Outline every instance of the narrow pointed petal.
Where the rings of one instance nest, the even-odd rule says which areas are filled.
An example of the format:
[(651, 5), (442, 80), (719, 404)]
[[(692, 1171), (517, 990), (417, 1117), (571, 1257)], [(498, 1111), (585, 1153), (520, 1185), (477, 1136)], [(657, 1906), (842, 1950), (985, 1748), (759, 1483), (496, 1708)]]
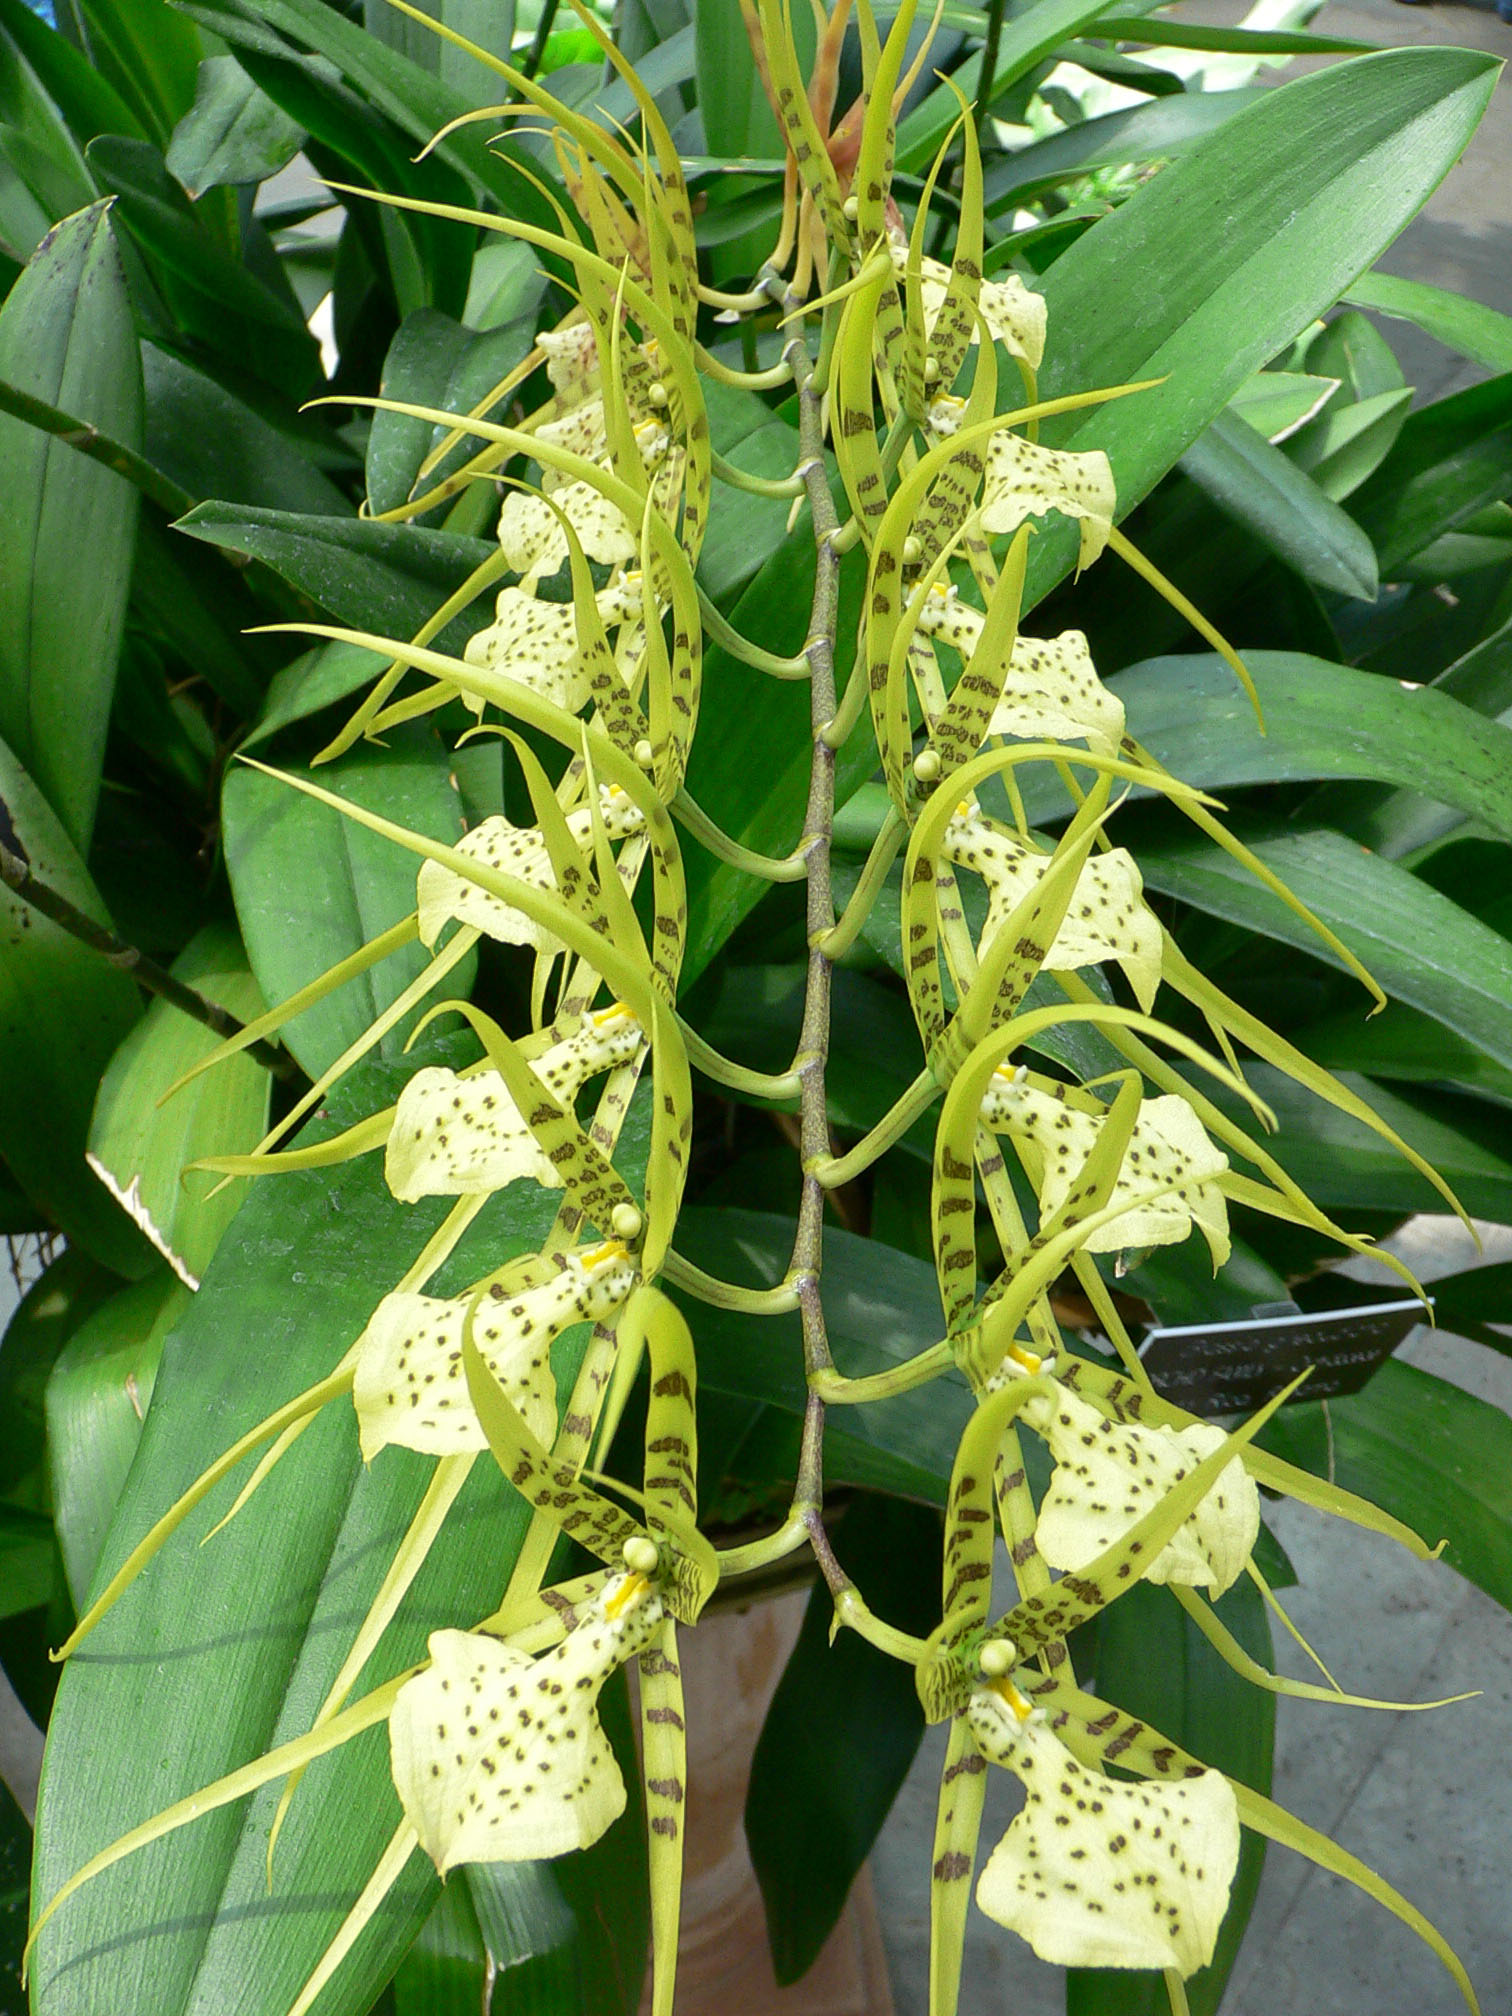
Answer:
[[(1126, 726), (1123, 706), (1096, 675), (1084, 633), (1072, 629), (1050, 639), (1016, 637), (998, 705), (991, 721), (991, 733), (1033, 740), (1085, 741), (1090, 748), (1110, 755), (1118, 752)], [(984, 613), (962, 600), (953, 586), (930, 591), (920, 617), (920, 630), (933, 635), (968, 659), (975, 649), (986, 620)]]
[[(429, 861), (422, 865), (416, 883), (421, 942), (433, 945), (444, 925), (455, 918), (502, 942), (529, 945), (547, 953), (560, 950), (560, 942), (505, 901), (481, 889), (448, 867)], [(457, 843), (457, 852), (544, 890), (558, 886), (539, 827), (517, 827), (499, 815), (483, 820)], [(625, 793), (610, 785), (602, 794), (603, 817), (611, 837), (621, 838), (642, 827), (643, 816)], [(585, 807), (567, 816), (567, 827), (580, 846), (590, 846), (591, 821)]]

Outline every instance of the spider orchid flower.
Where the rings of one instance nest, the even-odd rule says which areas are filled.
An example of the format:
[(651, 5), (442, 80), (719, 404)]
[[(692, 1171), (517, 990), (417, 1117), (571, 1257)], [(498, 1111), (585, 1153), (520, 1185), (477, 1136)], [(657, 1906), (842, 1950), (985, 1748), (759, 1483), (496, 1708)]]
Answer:
[[(1043, 359), (1048, 314), (1043, 297), (1029, 289), (1017, 275), (1010, 272), (980, 282), (976, 305), (992, 339), (1002, 343), (1011, 356), (1022, 359), (1037, 371)], [(920, 292), (927, 335), (931, 336), (951, 280), (951, 267), (927, 256), (920, 261)], [(894, 268), (900, 280), (908, 265), (908, 244), (900, 237), (895, 237), (890, 246)], [(980, 342), (980, 324), (973, 326), (970, 343)]]
[[(542, 489), (571, 524), (587, 557), (607, 565), (625, 564), (638, 558), (640, 529), (589, 480), (566, 477), (549, 468), (544, 471)], [(528, 491), (510, 491), (501, 505), (498, 536), (507, 565), (521, 575), (534, 577), (553, 573), (568, 559), (568, 543), (557, 514), (543, 498)], [(653, 509), (674, 520), (686, 468), (686, 449), (674, 439), (662, 407), (656, 405), (634, 419), (634, 440), (653, 493)], [(582, 455), (607, 471), (613, 469), (601, 394), (536, 429), (538, 440)]]
[(1079, 1763), (1003, 1670), (1015, 1654), (1008, 1641), (989, 1641), (982, 1653), (983, 1668), (996, 1670), (972, 1691), (965, 1713), (980, 1756), (1014, 1774), (1026, 1788), (1026, 1803), (983, 1868), (975, 1894), (984, 1914), (1018, 1934), (1047, 1962), (1064, 1966), (1165, 1969), (1187, 1978), (1211, 1960), (1237, 1866), (1240, 1827), (1235, 1794), (1221, 1772), (1209, 1770), (1172, 1782), (1116, 1782)]
[(430, 1666), (401, 1689), (390, 1715), (391, 1767), (406, 1816), (441, 1875), (462, 1864), (547, 1859), (590, 1846), (610, 1827), (626, 1805), (626, 1788), (597, 1712), (598, 1694), (615, 1669), (651, 1648), (664, 1621), (664, 1608), (651, 1574), (657, 1550), (647, 1538), (626, 1542), (627, 1566), (587, 1605), (559, 1645), (537, 1658), (478, 1632), (440, 1630), (429, 1637)]
[[(1102, 684), (1095, 671), (1083, 632), (1071, 630), (1049, 639), (1015, 637), (1000, 699), (989, 725), (990, 734), (1057, 742), (1084, 741), (1095, 753), (1117, 754), (1124, 734), (1125, 712), (1121, 702)], [(965, 664), (977, 648), (986, 620), (984, 613), (961, 599), (954, 584), (935, 584), (924, 599), (918, 629), (957, 652)]]
[[(1227, 1157), (1213, 1145), (1191, 1105), (1177, 1094), (1143, 1100), (1109, 1203), (1129, 1206), (1114, 1219), (1087, 1235), (1086, 1251), (1113, 1252), (1185, 1241), (1195, 1227), (1203, 1232), (1217, 1268), (1228, 1258), (1230, 1246), (1225, 1199), (1215, 1180), (1229, 1167)], [(1002, 1067), (993, 1075), (981, 1106), (983, 1124), (1012, 1137), (1038, 1194), (1044, 1219), (1058, 1210), (1077, 1181), (1107, 1115), (1099, 1100), (1048, 1078), (1031, 1077), (1022, 1068)]]
[[(432, 947), (444, 925), (455, 919), (503, 942), (532, 946), (545, 953), (560, 949), (558, 941), (502, 899), (483, 890), (453, 870), (429, 860), (418, 870), (417, 895), (420, 939)], [(539, 827), (517, 827), (500, 815), (484, 819), (457, 843), (457, 851), (540, 889), (555, 889), (557, 880)], [(601, 788), (600, 805), (606, 831), (612, 839), (625, 838), (643, 829), (644, 816), (625, 791), (612, 785)], [(566, 816), (567, 828), (588, 859), (592, 849), (592, 820), (589, 808), (581, 806)]]
[[(1108, 541), (1116, 505), (1116, 492), (1109, 459), (1102, 451), (1080, 452), (1044, 447), (1004, 428), (993, 434), (986, 446), (983, 491), (979, 508), (981, 529), (993, 535), (1014, 533), (1026, 520), (1055, 510), (1079, 522), (1078, 573), (1099, 557)], [(959, 430), (966, 402), (948, 393), (933, 402), (928, 413), (928, 428), (934, 440), (944, 440)]]
[[(1052, 1394), (1032, 1396), (1022, 1408), (1022, 1418), (1047, 1441), (1055, 1464), (1034, 1531), (1038, 1550), (1048, 1565), (1069, 1573), (1085, 1569), (1158, 1505), (1202, 1461), (1225, 1443), (1223, 1431), (1209, 1424), (1152, 1427), (1106, 1416), (1055, 1381)], [(1258, 1488), (1237, 1456), (1142, 1573), (1145, 1580), (1207, 1589), (1216, 1600), (1246, 1568), (1259, 1532), (1260, 1514)], [(999, 1386), (1026, 1374), (1021, 1356), (1010, 1353), (991, 1385)]]
[[(463, 1342), (472, 1296), (448, 1299), (395, 1291), (382, 1299), (357, 1343), (353, 1393), (364, 1460), (391, 1443), (436, 1456), (481, 1451), (488, 1445), (469, 1398), (463, 1362)], [(550, 1365), (551, 1344), (573, 1324), (613, 1320), (639, 1278), (623, 1245), (613, 1240), (573, 1253), (534, 1256), (494, 1281), (475, 1306), (471, 1332), (483, 1359), (534, 1435), (549, 1443), (556, 1431), (556, 1388)]]
[[(1073, 970), (1112, 959), (1124, 969), (1141, 1007), (1148, 1013), (1160, 981), (1162, 937), (1159, 923), (1143, 901), (1140, 873), (1127, 850), (1115, 849), (1092, 857), (1081, 872), (1073, 896), (1044, 963), (1051, 970)], [(974, 870), (988, 886), (989, 908), (983, 939), (984, 945), (1048, 870), (1052, 859), (983, 813), (968, 799), (961, 802), (944, 829), (942, 853), (954, 865)]]
[[(430, 1195), (489, 1195), (520, 1179), (529, 1177), (545, 1188), (561, 1187), (561, 1178), (535, 1138), (498, 1070), (486, 1069), (465, 1076), (444, 1068), (427, 1067), (414, 1074), (401, 1092), (389, 1134), (385, 1159), (385, 1180), (396, 1199), (408, 1203)], [(644, 1039), (640, 1025), (628, 1009), (618, 1004), (589, 1015), (580, 1028), (553, 1044), (531, 1063), (534, 1073), (561, 1102), (571, 1104), (586, 1081), (636, 1056)]]
[[(497, 597), (495, 622), (469, 639), (464, 652), (465, 662), (514, 679), (570, 713), (577, 714), (591, 698), (592, 685), (580, 644), (575, 604), (543, 600), (513, 585), (505, 587)], [(607, 631), (619, 630), (616, 660), (623, 672), (632, 671), (644, 642), (644, 622), (640, 573), (620, 572), (595, 598), (599, 617)]]

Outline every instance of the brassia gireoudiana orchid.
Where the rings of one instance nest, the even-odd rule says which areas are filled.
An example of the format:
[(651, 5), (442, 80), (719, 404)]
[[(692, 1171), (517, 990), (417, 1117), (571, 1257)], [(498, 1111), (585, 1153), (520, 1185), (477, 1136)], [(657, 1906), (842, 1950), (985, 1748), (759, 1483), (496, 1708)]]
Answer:
[[(1240, 1071), (1235, 1041), (1385, 1135), (1361, 1101), (1235, 1007), (1177, 951), (1112, 826), (1130, 789), (1158, 795), (1251, 865), (1204, 799), (1134, 742), (1078, 631), (1039, 638), (1021, 629), (1031, 531), (1083, 568), (1112, 552), (1159, 579), (1117, 530), (1117, 473), (1106, 455), (1042, 443), (1039, 420), (1143, 391), (1121, 384), (1041, 403), (1034, 375), (1054, 336), (1041, 297), (1015, 273), (982, 278), (982, 173), (963, 106), (959, 220), (949, 263), (925, 255), (934, 182), (895, 195), (890, 178), (913, 0), (881, 39), (868, 0), (855, 0), (863, 96), (834, 122), (843, 3), (806, 78), (779, 0), (741, 0), (789, 157), (782, 238), (744, 294), (704, 284), (683, 168), (656, 102), (590, 15), (581, 18), (638, 106), (639, 136), (560, 105), (535, 81), (474, 48), (521, 104), (544, 116), (577, 215), (555, 229), (396, 196), (377, 199), (522, 240), (571, 276), (572, 306), (471, 415), (376, 399), (469, 445), (469, 459), (387, 516), (403, 522), (483, 477), (502, 480), (497, 556), (470, 585), (495, 611), (460, 656), (370, 630), (303, 627), (376, 652), (387, 668), (328, 753), (458, 701), (514, 754), (534, 820), (486, 819), (453, 846), (408, 831), (304, 778), (288, 781), (418, 857), (415, 925), (428, 967), (252, 1155), (214, 1166), (249, 1177), (379, 1152), (395, 1199), (452, 1198), (443, 1227), (402, 1279), (376, 1282), (362, 1334), (334, 1340), (331, 1374), (240, 1441), (146, 1534), (63, 1647), (71, 1654), (194, 1509), (248, 1456), (264, 1451), (233, 1512), (319, 1409), (351, 1400), (367, 1461), (391, 1461), (390, 1443), (435, 1459), (434, 1481), (311, 1729), (137, 1828), (79, 1869), (36, 1918), (31, 1965), (45, 1981), (68, 1963), (71, 1893), (136, 1848), (267, 1782), (288, 1779), (282, 1813), (312, 1759), (386, 1721), (392, 1762), (392, 1843), (290, 2013), (312, 2006), (413, 1854), (437, 1867), (562, 1856), (592, 1845), (627, 1804), (625, 1779), (598, 1718), (599, 1692), (620, 1667), (638, 1666), (658, 2016), (673, 2009), (686, 1782), (677, 1628), (785, 1557), (806, 1557), (846, 1626), (914, 1669), (926, 1715), (951, 1729), (934, 1851), (931, 2016), (954, 2011), (988, 1767), (1017, 1775), (1028, 1799), (974, 1883), (980, 1908), (1058, 1964), (1159, 1970), (1175, 2010), (1216, 1947), (1245, 1825), (1361, 1882), (1430, 1941), (1475, 2007), (1459, 1961), (1397, 1894), (1311, 1828), (1078, 1686), (1069, 1637), (1140, 1582), (1162, 1583), (1257, 1686), (1344, 1701), (1256, 1667), (1211, 1608), (1255, 1563), (1261, 1485), (1428, 1551), (1384, 1513), (1257, 1448), (1258, 1417), (1233, 1434), (1194, 1420), (1154, 1393), (1097, 1263), (1200, 1236), (1222, 1263), (1233, 1201), (1353, 1245), (1232, 1115), (1236, 1101), (1269, 1122)], [(955, 1369), (975, 1396), (948, 1491), (939, 1628), (925, 1642), (875, 1616), (834, 1555), (824, 1523), (825, 1414), (903, 1393)], [(798, 1317), (809, 1400), (789, 1511), (773, 1532), (718, 1551), (697, 1525), (698, 1304)], [(801, 1040), (790, 1070), (770, 1076), (720, 1055), (680, 1013), (688, 848), (749, 881), (805, 881), (809, 954)], [(937, 1332), (884, 1368), (836, 1366), (825, 1329), (824, 1206), (936, 1108), (931, 1224), (942, 1311)], [(782, 1281), (760, 1291), (715, 1279), (677, 1252), (697, 1072), (735, 1098), (797, 1105), (800, 1160), (792, 1259)], [(746, 672), (755, 709), (769, 677), (809, 682), (807, 807), (780, 857), (732, 839), (686, 789), (707, 642)], [(533, 1520), (492, 1612), (438, 1625), (423, 1666), (354, 1702), (352, 1691), (475, 1463), (497, 1464)], [(837, 1154), (826, 1093), (831, 972), (874, 909), (893, 904), (922, 1069), (874, 1131)], [(750, 492), (785, 498), (813, 535), (813, 591), (803, 650), (789, 656), (744, 633), (706, 599), (697, 570), (707, 531)], [(417, 1068), (393, 1107), (316, 1146), (278, 1146), (344, 1070), (419, 1003), (478, 1038), (473, 1065)], [(549, 1236), (449, 1297), (427, 1288), (486, 1198), (516, 1184), (560, 1194)], [(749, 476), (713, 452), (705, 387), (777, 388), (797, 416), (797, 466), (780, 478)], [(832, 862), (838, 755), (873, 741), (884, 797), (871, 852), (838, 916)], [(481, 936), (528, 964), (529, 1026), (510, 1034), (444, 986)], [(639, 1378), (646, 1395), (640, 1483), (611, 1491), (597, 1468)], [(1064, 780), (1073, 816), (1055, 841), (1025, 819), (1022, 779), (1049, 766)], [(1050, 1291), (1071, 1276), (1107, 1340), (1103, 1356), (1067, 1344)], [(1116, 1068), (1083, 1084), (1052, 1039), (1078, 1023)], [(547, 1585), (561, 1535), (600, 1565)], [(1045, 1445), (1049, 1484), (1030, 1490), (1022, 1430)], [(644, 1172), (621, 1145), (632, 1112), (650, 1141)], [(859, 622), (840, 617), (844, 569), (857, 576)], [(993, 1575), (1012, 1571), (1013, 1603), (991, 1616)]]

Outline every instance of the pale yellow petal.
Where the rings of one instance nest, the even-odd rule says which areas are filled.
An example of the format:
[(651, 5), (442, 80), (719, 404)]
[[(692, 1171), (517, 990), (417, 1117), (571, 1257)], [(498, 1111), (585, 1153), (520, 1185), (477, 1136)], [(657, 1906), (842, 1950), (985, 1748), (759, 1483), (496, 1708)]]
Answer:
[(1116, 1782), (1080, 1765), (1041, 1720), (1022, 1721), (994, 1689), (978, 1689), (967, 1710), (974, 1737), (983, 1754), (1013, 1772), (1026, 1786), (1027, 1802), (986, 1864), (977, 1887), (977, 1901), (986, 1915), (1025, 1938), (1038, 1956), (1054, 1965), (1174, 1970), (1186, 1978), (1211, 1961), (1238, 1860), (1239, 1826), (1235, 1794), (1221, 1774), (1213, 1770), (1172, 1782)]
[[(644, 1593), (617, 1616), (607, 1614), (605, 1600), (598, 1601), (556, 1649), (534, 1660), (486, 1636), (448, 1630), (430, 1636), (431, 1666), (400, 1691), (390, 1718), (392, 1776), (411, 1824), (441, 1873), (466, 1863), (546, 1859), (592, 1845), (624, 1810), (626, 1795), (621, 1772), (597, 1716), (597, 1695), (611, 1671), (651, 1643), (663, 1611), (658, 1597), (642, 1584)], [(623, 1577), (605, 1593), (610, 1614), (620, 1586), (641, 1578)]]
[[(990, 725), (990, 732), (1029, 740), (1082, 741), (1098, 752), (1116, 754), (1125, 731), (1124, 707), (1097, 677), (1083, 632), (1071, 630), (1046, 640), (1018, 636), (1013, 646), (1000, 701)], [(920, 629), (943, 640), (966, 660), (975, 652), (985, 621), (983, 612), (962, 601), (954, 586), (931, 590), (920, 616)]]
[[(1048, 1440), (1055, 1464), (1036, 1528), (1037, 1545), (1050, 1566), (1069, 1572), (1085, 1568), (1149, 1512), (1224, 1439), (1221, 1430), (1203, 1423), (1179, 1430), (1110, 1420), (1064, 1388), (1052, 1400), (1031, 1401), (1024, 1412), (1031, 1425)], [(1257, 1538), (1260, 1520), (1258, 1490), (1237, 1456), (1144, 1574), (1150, 1581), (1188, 1584), (1221, 1595), (1243, 1571)]]

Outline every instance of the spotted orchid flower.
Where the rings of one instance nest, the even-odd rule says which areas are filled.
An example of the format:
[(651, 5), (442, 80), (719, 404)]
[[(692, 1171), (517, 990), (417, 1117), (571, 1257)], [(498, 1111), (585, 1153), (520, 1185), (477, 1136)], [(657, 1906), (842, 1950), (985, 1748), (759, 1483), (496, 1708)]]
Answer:
[[(1219, 1267), (1230, 1251), (1226, 1202), (1215, 1180), (1229, 1167), (1227, 1157), (1212, 1143), (1189, 1102), (1175, 1094), (1143, 1099), (1109, 1204), (1128, 1204), (1115, 1219), (1089, 1232), (1084, 1245), (1089, 1252), (1113, 1252), (1185, 1241), (1194, 1228), (1201, 1230)], [(1039, 1196), (1042, 1218), (1056, 1213), (1077, 1181), (1109, 1112), (1096, 1098), (1050, 1079), (1003, 1066), (992, 1077), (981, 1106), (981, 1119), (994, 1133), (1011, 1135)]]
[[(560, 1187), (561, 1178), (535, 1138), (498, 1070), (487, 1069), (464, 1075), (444, 1068), (426, 1067), (409, 1079), (398, 1100), (386, 1147), (385, 1180), (395, 1198), (410, 1203), (426, 1196), (491, 1194), (517, 1179), (531, 1178), (544, 1187)], [(635, 1057), (644, 1040), (640, 1025), (629, 1010), (618, 1004), (589, 1015), (580, 1028), (548, 1047), (530, 1066), (538, 1078), (562, 1103), (571, 1104), (587, 1080)]]
[[(1092, 857), (1084, 867), (1044, 964), (1052, 970), (1072, 970), (1110, 960), (1121, 965), (1142, 1008), (1148, 1013), (1160, 982), (1162, 939), (1160, 925), (1143, 900), (1140, 872), (1126, 850), (1115, 849)], [(944, 828), (942, 852), (954, 865), (971, 869), (982, 877), (988, 889), (989, 909), (982, 943), (986, 943), (1051, 866), (1051, 858), (981, 812), (970, 799), (962, 801)]]
[[(1002, 343), (1011, 356), (1021, 358), (1037, 371), (1043, 359), (1048, 314), (1043, 297), (1029, 289), (1019, 276), (1008, 271), (995, 278), (981, 280), (977, 296), (978, 312), (992, 339)], [(932, 335), (951, 280), (951, 267), (927, 256), (920, 261), (920, 292), (927, 335)], [(895, 238), (890, 246), (894, 269), (901, 279), (908, 265), (908, 247), (901, 238)], [(969, 341), (980, 342), (980, 325), (974, 325)]]
[[(971, 1694), (965, 1715), (978, 1753), (1018, 1777), (1026, 1791), (1025, 1805), (991, 1855), (977, 1883), (976, 1898), (984, 1914), (1023, 1937), (1041, 1959), (1061, 1966), (1165, 1969), (1187, 1978), (1211, 1960), (1237, 1866), (1240, 1832), (1236, 1796), (1223, 1775), (1210, 1769), (1171, 1783), (1114, 1781), (1079, 1763), (1009, 1677), (989, 1675)], [(1015, 1656), (1007, 1641), (988, 1641), (981, 1663), (1000, 1672)]]
[[(536, 1658), (481, 1633), (443, 1629), (429, 1637), (430, 1666), (402, 1688), (390, 1716), (391, 1766), (396, 1789), (422, 1847), (442, 1875), (461, 1864), (546, 1859), (591, 1846), (626, 1807), (625, 1783), (597, 1714), (598, 1694), (615, 1669), (652, 1647), (664, 1622), (663, 1602), (648, 1574), (628, 1565), (584, 1609), (559, 1646)], [(655, 1564), (656, 1548), (645, 1539), (627, 1542), (627, 1556)]]
[[(397, 1291), (382, 1299), (357, 1343), (353, 1395), (364, 1459), (369, 1461), (389, 1443), (437, 1455), (482, 1451), (488, 1443), (469, 1399), (463, 1363), (463, 1340), (473, 1296), (449, 1299)], [(556, 1430), (556, 1391), (550, 1365), (551, 1346), (564, 1331), (580, 1322), (608, 1322), (622, 1308), (638, 1277), (623, 1245), (613, 1240), (569, 1254), (540, 1255), (492, 1283), (474, 1309), (471, 1334), (485, 1363), (538, 1440), (549, 1443)]]
[[(559, 950), (559, 944), (543, 928), (504, 901), (439, 863), (426, 861), (418, 871), (417, 894), (420, 939), (427, 947), (434, 944), (442, 928), (454, 918), (501, 942), (533, 946), (544, 952)], [(552, 890), (557, 886), (551, 860), (539, 827), (517, 827), (500, 815), (484, 819), (457, 843), (457, 851), (540, 889)], [(609, 838), (624, 838), (642, 829), (644, 816), (628, 795), (615, 785), (602, 788), (599, 807)], [(589, 808), (581, 806), (566, 816), (567, 829), (588, 857), (592, 847), (592, 817)]]
[[(516, 586), (506, 586), (497, 597), (495, 623), (472, 636), (464, 650), (466, 662), (523, 683), (569, 713), (578, 714), (592, 696), (591, 678), (580, 643), (575, 604), (543, 600)], [(644, 615), (639, 571), (621, 571), (595, 598), (598, 615), (606, 631), (619, 631), (616, 659), (624, 673), (632, 671), (643, 641)]]
[[(1116, 492), (1109, 459), (1102, 451), (1080, 452), (1043, 447), (1005, 428), (993, 433), (984, 450), (984, 483), (979, 507), (981, 528), (992, 535), (1013, 533), (1027, 520), (1054, 510), (1079, 522), (1078, 572), (1097, 559), (1107, 543), (1116, 507)], [(933, 440), (944, 440), (959, 430), (966, 402), (947, 393), (931, 403), (927, 425)]]
[[(586, 556), (605, 565), (622, 565), (636, 560), (640, 549), (639, 528), (589, 480), (558, 477), (548, 469), (543, 488), (552, 501), (527, 491), (510, 491), (501, 505), (498, 534), (506, 564), (520, 575), (538, 577), (553, 573), (569, 558), (568, 542), (557, 512), (568, 518)], [(654, 412), (634, 422), (634, 440), (651, 485), (654, 508), (667, 518), (674, 517), (686, 467), (686, 450), (675, 441), (662, 415)], [(537, 428), (537, 439), (584, 454), (607, 471), (613, 467), (606, 441), (602, 401), (597, 398), (560, 419)]]
[[(1124, 707), (1097, 677), (1083, 632), (1071, 630), (1047, 640), (1016, 636), (998, 704), (990, 720), (989, 733), (1023, 739), (1063, 742), (1084, 741), (1093, 752), (1117, 754), (1125, 731)], [(924, 599), (917, 629), (957, 652), (966, 664), (976, 649), (986, 622), (984, 613), (961, 599), (954, 584), (935, 584)]]
[[(1055, 1381), (1051, 1394), (1031, 1397), (1022, 1408), (1023, 1419), (1047, 1441), (1055, 1464), (1035, 1529), (1036, 1547), (1049, 1565), (1071, 1573), (1086, 1568), (1157, 1506), (1199, 1463), (1225, 1444), (1224, 1432), (1209, 1424), (1153, 1427), (1104, 1415)], [(1142, 1572), (1145, 1580), (1204, 1588), (1215, 1598), (1225, 1592), (1245, 1569), (1258, 1535), (1260, 1516), (1258, 1488), (1237, 1456)], [(1011, 1357), (1003, 1362), (1006, 1378), (1022, 1376)]]

